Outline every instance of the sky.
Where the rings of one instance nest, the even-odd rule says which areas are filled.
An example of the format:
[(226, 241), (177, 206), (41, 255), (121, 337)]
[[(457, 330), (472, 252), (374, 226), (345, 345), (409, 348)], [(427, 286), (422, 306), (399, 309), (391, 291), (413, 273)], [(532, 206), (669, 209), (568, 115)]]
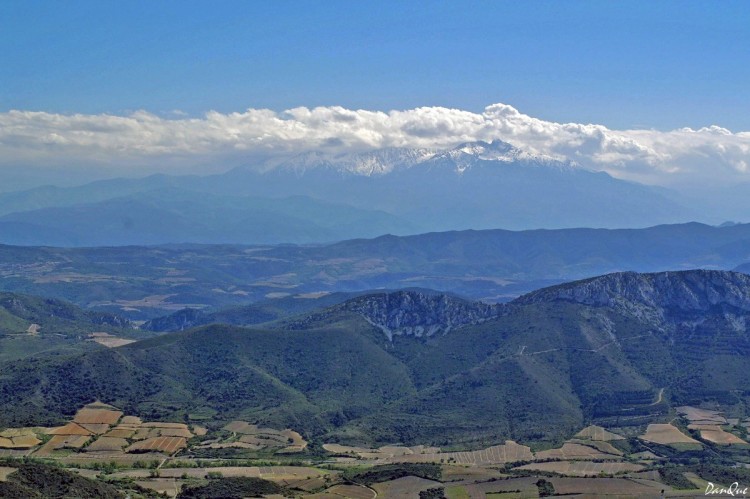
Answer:
[(8, 175), (22, 167), (65, 174), (64, 169), (96, 168), (99, 174), (166, 170), (173, 172), (217, 169), (278, 150), (286, 154), (334, 143), (353, 150), (385, 146), (449, 146), (464, 140), (501, 138), (538, 153), (569, 157), (585, 166), (633, 180), (665, 185), (713, 180), (742, 182), (750, 164), (750, 3), (741, 1), (518, 2), (502, 1), (450, 2), (375, 2), (307, 1), (241, 2), (142, 1), (122, 2), (80, 1), (0, 2), (0, 165)]

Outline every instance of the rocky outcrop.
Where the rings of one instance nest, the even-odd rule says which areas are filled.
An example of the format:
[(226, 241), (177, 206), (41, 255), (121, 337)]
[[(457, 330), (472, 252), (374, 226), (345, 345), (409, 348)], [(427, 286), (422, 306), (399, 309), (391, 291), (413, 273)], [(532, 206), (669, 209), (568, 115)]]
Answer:
[(670, 318), (703, 314), (710, 311), (730, 314), (750, 312), (750, 276), (736, 272), (705, 270), (684, 271), (643, 274), (632, 272), (615, 273), (543, 289), (523, 296), (512, 302), (516, 304), (538, 303), (563, 300), (596, 307), (608, 307), (618, 312), (632, 315), (643, 320), (662, 322)]
[(145, 322), (140, 328), (144, 330), (161, 332), (164, 331), (172, 332), (185, 330), (210, 323), (210, 317), (203, 311), (189, 308), (185, 308), (167, 316), (159, 317)]
[(356, 313), (383, 331), (391, 340), (394, 335), (430, 336), (440, 333), (444, 333), (461, 326), (480, 323), (499, 314), (500, 306), (468, 301), (445, 294), (433, 294), (411, 291), (400, 291), (396, 292), (368, 295), (344, 302), (338, 307), (344, 310)]

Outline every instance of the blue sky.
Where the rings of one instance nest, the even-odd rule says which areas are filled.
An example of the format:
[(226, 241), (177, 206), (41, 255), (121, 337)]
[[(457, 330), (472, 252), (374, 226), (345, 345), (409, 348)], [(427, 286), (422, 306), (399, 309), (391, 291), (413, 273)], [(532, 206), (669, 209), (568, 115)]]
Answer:
[(478, 112), (494, 102), (508, 103), (524, 113), (549, 121), (603, 124), (614, 129), (698, 127), (715, 124), (737, 131), (750, 129), (750, 2), (591, 2), (341, 2), (328, 1), (198, 2), (9, 1), (0, 3), (0, 112), (16, 109), (57, 113), (124, 114), (141, 108), (162, 116), (179, 109), (197, 117), (212, 109), (225, 113), (253, 108), (268, 108), (279, 111), (299, 106), (341, 106), (352, 109), (387, 110), (439, 105)]

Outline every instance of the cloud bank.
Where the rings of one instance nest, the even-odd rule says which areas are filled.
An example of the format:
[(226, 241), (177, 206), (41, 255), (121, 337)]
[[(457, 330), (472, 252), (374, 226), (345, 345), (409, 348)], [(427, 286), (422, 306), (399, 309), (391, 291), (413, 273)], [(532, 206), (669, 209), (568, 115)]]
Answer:
[(408, 110), (385, 112), (347, 109), (339, 107), (296, 108), (280, 112), (260, 108), (225, 114), (211, 111), (201, 118), (164, 118), (143, 110), (127, 115), (67, 115), (27, 111), (0, 112), (0, 166), (65, 167), (84, 165), (115, 169), (129, 168), (177, 173), (198, 165), (213, 165), (220, 170), (227, 160), (252, 162), (261, 158), (286, 157), (307, 151), (358, 152), (386, 147), (448, 148), (467, 141), (501, 139), (527, 151), (575, 161), (587, 168), (605, 171), (617, 177), (653, 184), (673, 185), (711, 182), (717, 184), (750, 180), (750, 132), (732, 132), (717, 125), (696, 130), (687, 128), (670, 131), (644, 130), (612, 130), (602, 125), (551, 122), (529, 116), (506, 104), (492, 104), (481, 113), (438, 107), (424, 107)]

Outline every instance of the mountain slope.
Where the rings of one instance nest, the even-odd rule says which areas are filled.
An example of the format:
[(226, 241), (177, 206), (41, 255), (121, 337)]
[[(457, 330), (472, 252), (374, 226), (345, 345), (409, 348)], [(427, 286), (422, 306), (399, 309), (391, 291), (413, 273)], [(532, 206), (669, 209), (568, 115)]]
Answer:
[[(113, 350), (91, 352), (72, 358), (54, 358), (3, 366), (0, 379), (0, 424), (51, 423), (89, 400), (101, 399), (150, 418), (178, 418), (207, 407), (217, 411), (219, 419), (250, 418), (264, 424), (293, 426), (309, 436), (352, 442), (424, 442), (474, 445), (511, 438), (525, 441), (556, 440), (591, 422), (609, 425), (638, 425), (661, 418), (671, 406), (709, 401), (732, 406), (734, 411), (750, 413), (747, 388), (750, 384), (750, 336), (744, 326), (750, 317), (748, 276), (728, 272), (692, 271), (649, 275), (615, 274), (547, 289), (495, 308), (413, 291), (362, 296), (324, 310), (273, 324), (274, 329), (251, 329), (216, 325), (149, 339)], [(405, 333), (442, 326), (431, 335), (387, 334), (377, 323), (406, 326)], [(390, 314), (406, 303), (405, 314)]]
[(35, 296), (4, 292), (0, 292), (0, 333), (19, 333), (26, 332), (31, 324), (36, 324), (39, 334), (57, 333), (62, 334), (72, 334), (100, 329), (115, 328), (123, 329), (131, 327), (130, 322), (113, 314), (95, 312), (83, 310), (72, 304), (60, 300), (40, 298)]
[(750, 310), (750, 276), (741, 273), (703, 270), (681, 271), (655, 274), (640, 274), (633, 272), (611, 274), (569, 284), (565, 284), (533, 292), (514, 301), (519, 304), (547, 302), (559, 300), (573, 302), (595, 307), (605, 307), (652, 323), (665, 322), (671, 317), (706, 314), (714, 310), (721, 310), (726, 312)]
[(109, 333), (121, 337), (143, 338), (147, 335), (132, 329), (131, 323), (127, 320), (115, 315), (84, 310), (70, 303), (64, 301), (21, 294), (0, 292), (0, 365), (34, 355), (54, 355), (71, 354), (96, 348), (100, 346), (88, 340), (91, 333)]

